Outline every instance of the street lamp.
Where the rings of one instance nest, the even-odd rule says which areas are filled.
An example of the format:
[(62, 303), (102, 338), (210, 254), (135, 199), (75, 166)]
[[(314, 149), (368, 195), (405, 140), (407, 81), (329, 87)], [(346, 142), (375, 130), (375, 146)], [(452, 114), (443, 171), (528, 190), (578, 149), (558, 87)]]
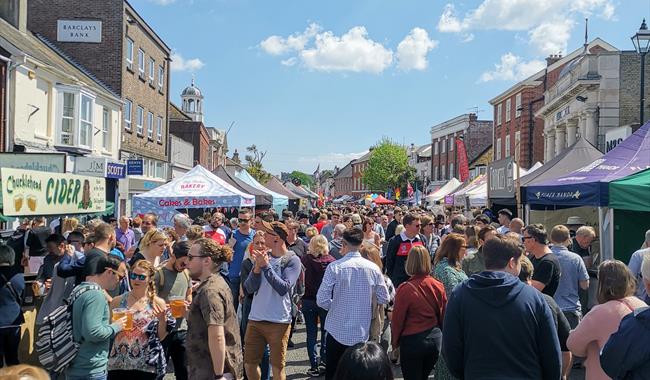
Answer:
[(646, 22), (644, 18), (639, 30), (635, 35), (631, 37), (633, 43), (637, 52), (641, 57), (640, 102), (640, 125), (643, 125), (644, 119), (644, 76), (645, 56), (648, 52), (650, 47), (650, 32), (647, 27)]

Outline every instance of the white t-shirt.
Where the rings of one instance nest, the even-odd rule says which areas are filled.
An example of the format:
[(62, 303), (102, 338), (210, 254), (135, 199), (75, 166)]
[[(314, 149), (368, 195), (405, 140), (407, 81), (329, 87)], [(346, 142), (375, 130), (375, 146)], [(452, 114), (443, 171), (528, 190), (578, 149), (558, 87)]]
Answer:
[[(263, 272), (259, 289), (255, 294), (252, 303), (249, 319), (255, 321), (263, 321), (279, 323), (291, 323), (291, 292), (287, 292), (284, 296), (279, 295), (272, 287), (267, 280)], [(269, 265), (274, 272), (279, 275), (281, 274), (281, 257), (277, 257), (269, 256)]]

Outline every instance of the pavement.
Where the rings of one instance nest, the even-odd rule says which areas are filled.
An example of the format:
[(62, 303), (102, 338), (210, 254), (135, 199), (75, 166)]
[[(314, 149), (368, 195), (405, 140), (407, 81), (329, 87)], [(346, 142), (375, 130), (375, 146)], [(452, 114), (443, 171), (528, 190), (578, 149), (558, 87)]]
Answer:
[[(305, 373), (309, 368), (309, 362), (306, 349), (306, 341), (305, 324), (296, 324), (296, 329), (293, 336), (294, 347), (289, 349), (287, 353), (287, 359), (286, 368), (287, 380), (310, 379)], [(573, 369), (568, 380), (585, 380), (585, 375), (583, 369)], [(403, 379), (401, 371), (399, 366), (393, 366), (395, 379)], [(167, 375), (164, 380), (173, 380), (175, 376), (171, 375)], [(316, 378), (317, 379), (324, 379), (324, 376)], [(434, 379), (433, 374), (428, 379)]]

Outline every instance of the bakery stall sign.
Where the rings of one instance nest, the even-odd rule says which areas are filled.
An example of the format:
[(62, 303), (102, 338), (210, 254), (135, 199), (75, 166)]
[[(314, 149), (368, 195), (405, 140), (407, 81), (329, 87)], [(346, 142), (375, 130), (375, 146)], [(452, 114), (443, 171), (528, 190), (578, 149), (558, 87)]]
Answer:
[(57, 20), (57, 41), (62, 42), (101, 43), (102, 29), (102, 21), (96, 20)]

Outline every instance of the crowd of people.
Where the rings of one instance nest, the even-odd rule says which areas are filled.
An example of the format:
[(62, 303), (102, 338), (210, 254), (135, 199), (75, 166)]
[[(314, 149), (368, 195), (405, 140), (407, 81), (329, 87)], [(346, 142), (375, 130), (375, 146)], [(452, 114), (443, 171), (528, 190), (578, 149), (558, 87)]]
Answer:
[[(508, 210), (477, 210), (469, 215), (454, 211), (437, 214), (417, 207), (340, 205), (296, 213), (240, 209), (230, 220), (221, 211), (194, 217), (178, 213), (173, 219), (173, 227), (159, 228), (156, 214), (79, 222), (76, 218), (22, 220), (17, 230), (0, 248), (0, 367), (0, 375), (60, 379), (160, 379), (172, 369), (176, 379), (286, 379), (287, 353), (296, 323), (305, 323), (309, 376), (341, 380), (356, 379), (393, 380), (392, 364), (399, 365), (405, 380), (426, 379), (433, 373), (436, 379), (566, 379), (572, 368), (584, 365), (587, 379), (645, 379), (650, 372), (650, 349), (645, 343), (650, 337), (650, 231), (646, 232), (643, 246), (632, 254), (629, 266), (617, 260), (599, 260), (590, 250), (597, 233), (575, 216), (548, 231), (542, 224), (527, 225)], [(22, 306), (27, 293), (38, 298), (36, 345), (41, 369), (19, 364), (20, 327), (25, 322)], [(63, 350), (56, 340), (66, 338), (63, 316), (69, 316), (71, 347)], [(586, 294), (594, 274), (598, 277), (597, 300), (589, 300)], [(60, 331), (60, 335), (37, 332)]]

